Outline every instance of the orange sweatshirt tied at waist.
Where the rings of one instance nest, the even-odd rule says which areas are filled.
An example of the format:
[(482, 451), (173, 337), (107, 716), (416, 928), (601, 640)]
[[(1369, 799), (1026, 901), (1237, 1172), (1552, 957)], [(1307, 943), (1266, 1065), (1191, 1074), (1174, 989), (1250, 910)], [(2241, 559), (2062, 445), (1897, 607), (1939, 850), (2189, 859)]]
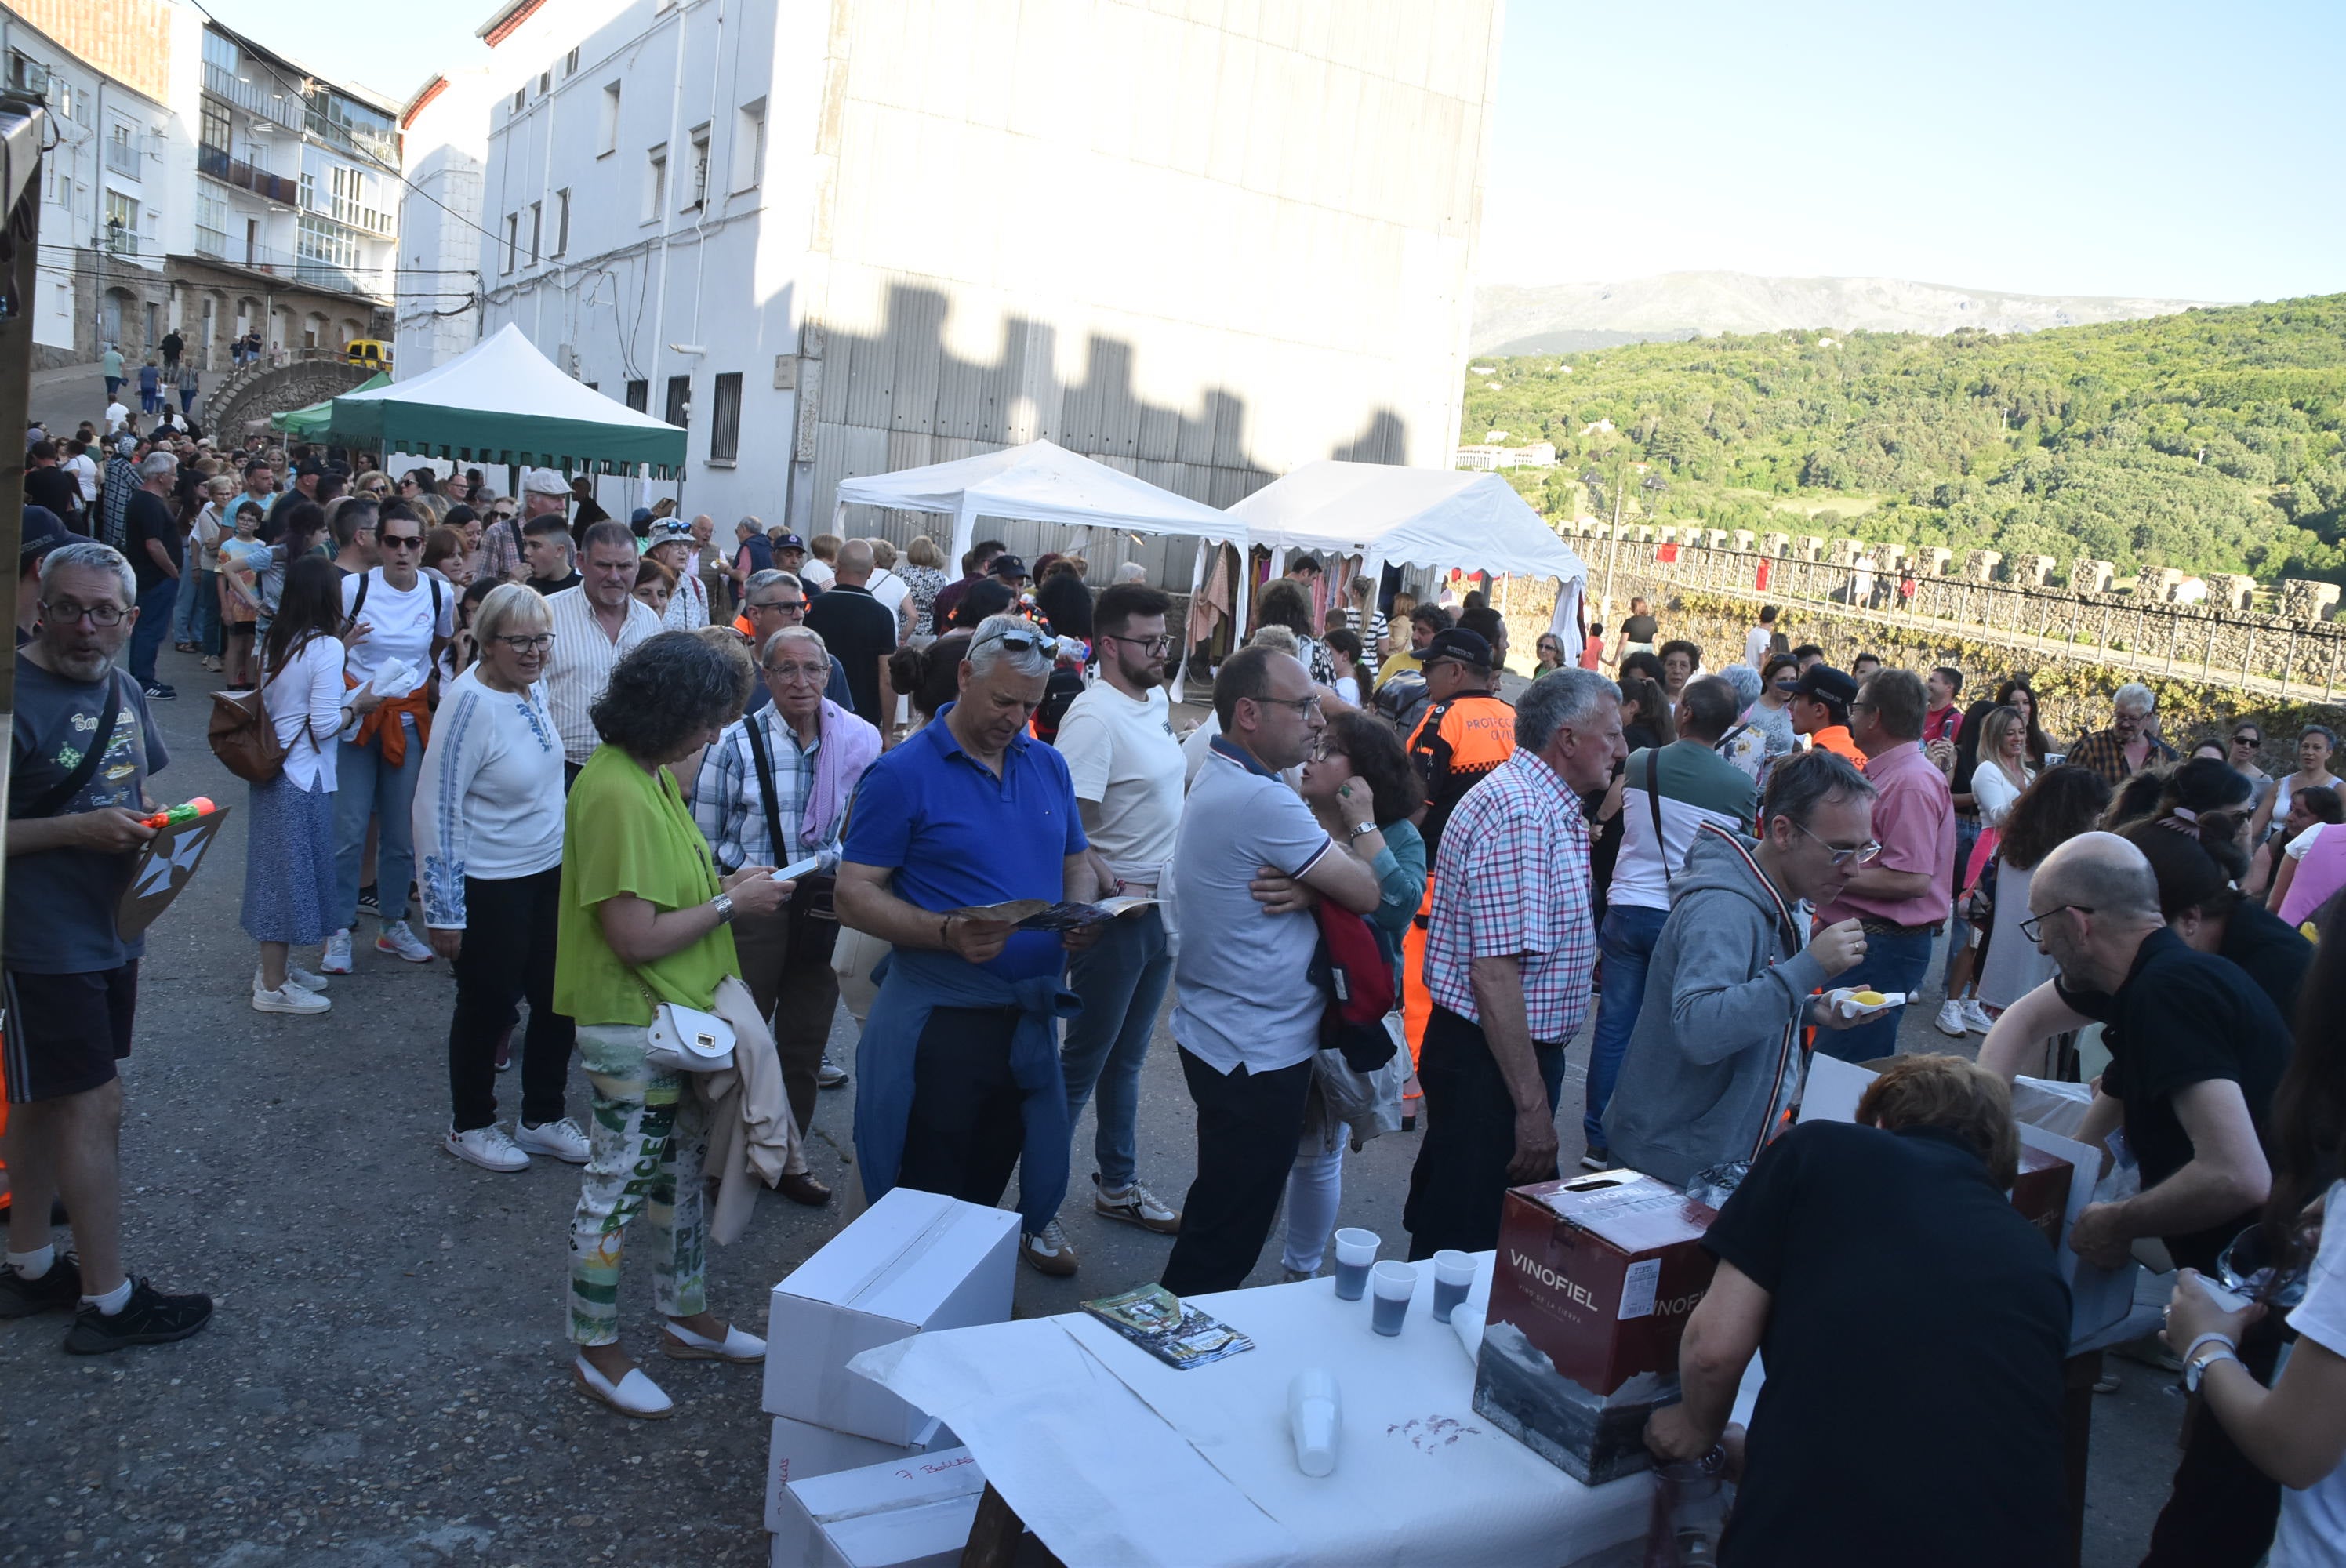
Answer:
[[(352, 739), (354, 744), (364, 746), (380, 738), (381, 757), (386, 765), (395, 769), (403, 766), (407, 744), (405, 727), (398, 721), (402, 714), (413, 718), (418, 744), (428, 745), (431, 732), (431, 713), (427, 698), (428, 683), (420, 683), (412, 692), (398, 697), (384, 697), (379, 706), (362, 718)], [(345, 673), (346, 688), (356, 688), (362, 684)]]

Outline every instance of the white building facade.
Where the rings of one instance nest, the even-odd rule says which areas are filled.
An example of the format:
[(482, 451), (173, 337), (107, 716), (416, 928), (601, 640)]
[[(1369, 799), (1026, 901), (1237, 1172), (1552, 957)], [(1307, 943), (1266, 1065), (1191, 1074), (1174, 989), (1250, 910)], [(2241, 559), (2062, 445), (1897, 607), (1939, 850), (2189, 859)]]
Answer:
[(476, 344), (482, 336), (479, 300), (484, 225), (484, 188), (491, 104), (497, 94), (484, 69), (437, 75), (410, 99), (400, 118), (406, 188), (399, 212), (401, 265), (395, 307), (399, 375), (411, 376), (455, 357)]
[(998, 0), (511, 0), (481, 29), (495, 60), (482, 229), (484, 331), (513, 321), (571, 374), (690, 430), (684, 507), (827, 529), (836, 482), (1046, 437), (1210, 504), (1226, 504), (1296, 463), (1333, 455), (1444, 468), (1453, 455), (1498, 36), (1498, 0), (1267, 0), (1245, 9), (1080, 0), (1047, 8)]

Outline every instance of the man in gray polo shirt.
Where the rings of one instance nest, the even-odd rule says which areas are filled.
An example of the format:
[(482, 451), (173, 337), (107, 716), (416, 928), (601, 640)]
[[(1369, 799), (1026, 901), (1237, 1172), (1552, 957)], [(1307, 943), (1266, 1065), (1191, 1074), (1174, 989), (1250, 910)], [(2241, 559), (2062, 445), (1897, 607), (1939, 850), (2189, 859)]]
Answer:
[(1221, 732), (1190, 790), (1175, 850), (1173, 877), (1183, 940), (1174, 970), (1179, 995), (1171, 1025), (1198, 1116), (1198, 1174), (1184, 1203), (1182, 1227), (1160, 1282), (1178, 1297), (1238, 1288), (1256, 1264), (1278, 1207), (1300, 1136), (1325, 998), (1308, 973), (1319, 940), (1311, 905), (1316, 894), (1364, 916), (1378, 907), (1378, 879), (1353, 847), (1337, 845), (1279, 775), (1311, 756), (1326, 724), (1307, 668), (1292, 656), (1253, 646), (1230, 657), (1215, 679), (1214, 701)]

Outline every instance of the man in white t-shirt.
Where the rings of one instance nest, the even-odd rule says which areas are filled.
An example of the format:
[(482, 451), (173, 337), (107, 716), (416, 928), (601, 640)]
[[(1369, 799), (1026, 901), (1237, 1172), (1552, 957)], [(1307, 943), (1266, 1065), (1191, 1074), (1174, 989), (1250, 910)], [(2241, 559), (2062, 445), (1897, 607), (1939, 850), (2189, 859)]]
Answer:
[(111, 435), (121, 430), (129, 413), (128, 407), (117, 399), (109, 402), (105, 411), (105, 426), (107, 434)]
[[(1117, 882), (1117, 894), (1155, 897), (1174, 851), (1184, 792), (1183, 751), (1171, 728), (1163, 674), (1171, 642), (1165, 625), (1170, 599), (1144, 585), (1118, 584), (1103, 592), (1094, 616), (1101, 678), (1072, 700), (1062, 718), (1056, 745), (1067, 764), (1086, 836)], [(1100, 1215), (1162, 1234), (1178, 1233), (1181, 1217), (1137, 1180), (1136, 1131), (1142, 1066), (1174, 965), (1161, 907), (1147, 907), (1116, 919), (1095, 946), (1070, 958), (1068, 983), (1085, 1006), (1066, 1026), (1061, 1054), (1071, 1126), (1096, 1089), (1095, 1209)], [(1072, 1274), (1076, 1259), (1055, 1220), (1021, 1243), (1027, 1262), (1047, 1274)]]
[(1365, 917), (1379, 903), (1378, 878), (1353, 844), (1338, 846), (1279, 773), (1308, 758), (1325, 722), (1309, 670), (1292, 656), (1252, 646), (1229, 657), (1215, 678), (1215, 707), (1221, 729), (1190, 793), (1176, 843), (1174, 879), (1184, 940), (1175, 963), (1179, 996), (1171, 1020), (1186, 1083), (1197, 1109), (1198, 1173), (1185, 1200), (1181, 1230), (1159, 1282), (1177, 1297), (1238, 1288), (1254, 1268), (1282, 1196), (1300, 1139), (1325, 996), (1309, 976), (1320, 931), (1303, 888)]
[(1761, 607), (1757, 625), (1748, 630), (1746, 635), (1744, 662), (1756, 671), (1764, 671), (1767, 659), (1772, 648), (1779, 607), (1771, 605)]
[(433, 951), (408, 925), (408, 892), (414, 872), (413, 799), (431, 728), (424, 678), (454, 628), (455, 596), (435, 576), (419, 571), (425, 525), (406, 502), (383, 504), (373, 524), (382, 565), (346, 576), (341, 585), (343, 613), (359, 629), (344, 662), (350, 677), (383, 694), (382, 705), (343, 732), (337, 749), (334, 807), (337, 929), (329, 938), (321, 967), (327, 973), (352, 972), (352, 931), (357, 916), (362, 863), (370, 817), (377, 819), (378, 951), (418, 964), (431, 961)]

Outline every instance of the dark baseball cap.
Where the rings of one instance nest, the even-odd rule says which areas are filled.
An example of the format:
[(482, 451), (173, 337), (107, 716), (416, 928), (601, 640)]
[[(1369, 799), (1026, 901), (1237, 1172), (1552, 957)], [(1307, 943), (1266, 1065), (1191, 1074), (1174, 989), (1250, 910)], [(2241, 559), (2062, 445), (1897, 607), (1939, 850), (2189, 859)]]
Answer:
[(33, 560), (54, 549), (72, 542), (74, 536), (53, 511), (44, 506), (28, 504), (24, 506), (20, 546), (20, 563)]
[(1453, 627), (1436, 633), (1420, 657), (1422, 665), (1427, 666), (1446, 659), (1486, 670), (1494, 664), (1490, 642), (1480, 634), (1466, 629)]
[(794, 533), (783, 533), (770, 536), (770, 547), (775, 550), (794, 550), (806, 554), (807, 547), (802, 538)]
[(1858, 683), (1849, 675), (1830, 666), (1820, 664), (1812, 666), (1800, 677), (1794, 689), (1794, 696), (1821, 699), (1844, 710), (1858, 693)]
[(1027, 577), (1031, 575), (1025, 561), (1015, 555), (1004, 554), (994, 557), (987, 569), (990, 575), (1006, 581), (1018, 578)]

